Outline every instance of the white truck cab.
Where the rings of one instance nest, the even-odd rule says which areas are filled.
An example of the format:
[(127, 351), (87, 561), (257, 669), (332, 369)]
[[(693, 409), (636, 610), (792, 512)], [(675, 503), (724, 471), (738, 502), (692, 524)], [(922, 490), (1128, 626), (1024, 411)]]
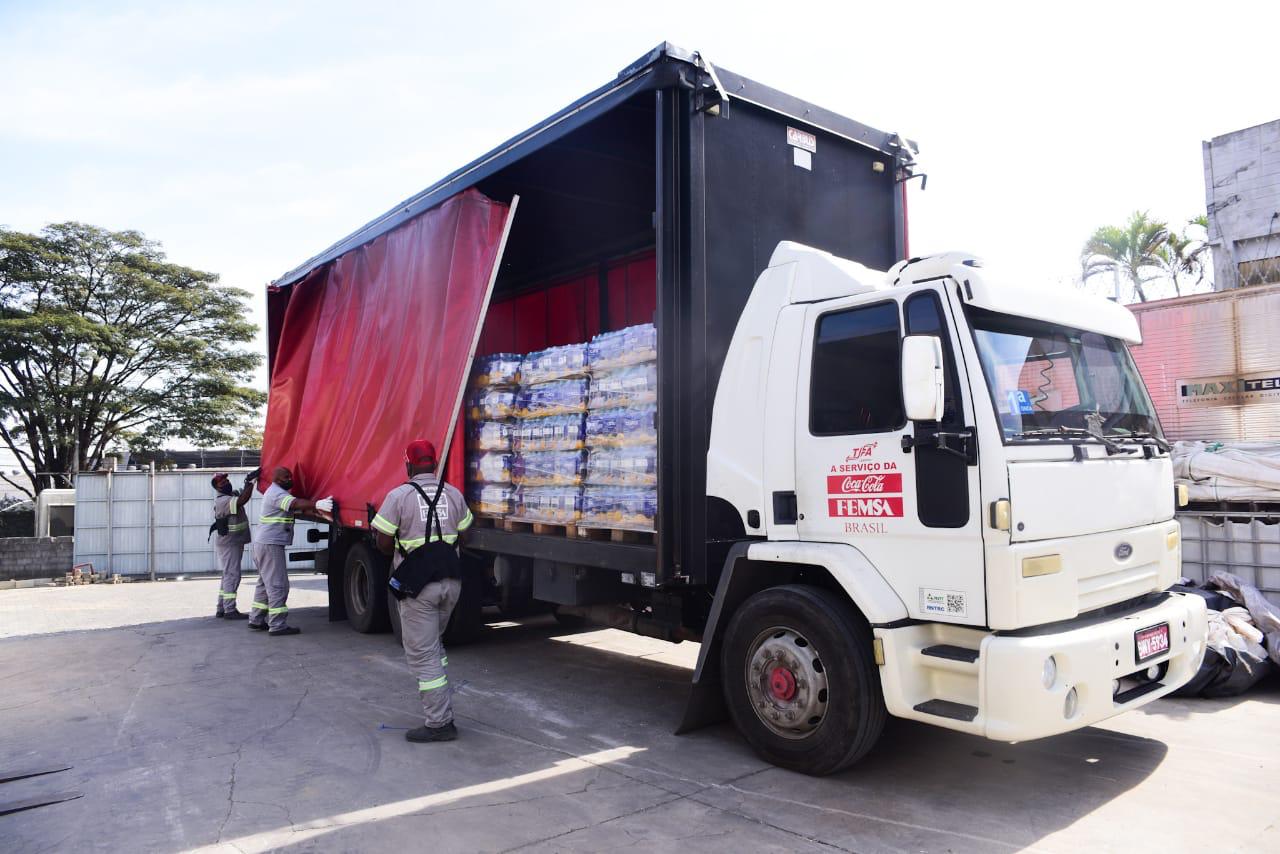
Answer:
[[(754, 566), (822, 567), (865, 618), (880, 691), (888, 713), (996, 739), (1025, 740), (1083, 727), (1165, 695), (1191, 679), (1204, 655), (1205, 611), (1202, 599), (1165, 591), (1180, 577), (1180, 547), (1171, 464), (1150, 399), (1125, 345), (1141, 340), (1136, 320), (1123, 306), (1077, 293), (988, 281), (978, 260), (958, 253), (900, 262), (886, 273), (785, 241), (760, 277), (738, 324), (715, 397), (706, 490), (736, 508), (753, 539), (743, 557)], [(780, 614), (753, 637), (724, 638), (724, 674), (731, 713), (756, 748), (785, 766), (787, 746), (822, 728), (831, 693), (848, 691), (817, 646)], [(839, 749), (865, 749), (879, 732), (874, 708), (848, 726), (873, 728)]]

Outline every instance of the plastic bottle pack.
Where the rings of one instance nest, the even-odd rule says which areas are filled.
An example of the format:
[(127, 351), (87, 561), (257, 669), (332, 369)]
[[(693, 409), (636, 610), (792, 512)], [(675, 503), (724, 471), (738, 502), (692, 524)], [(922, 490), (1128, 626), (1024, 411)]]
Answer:
[(585, 376), (587, 371), (587, 345), (579, 343), (550, 348), (530, 353), (523, 358), (520, 367), (520, 381), (524, 386), (572, 377)]
[(467, 472), (469, 481), (482, 484), (508, 484), (512, 482), (512, 473), (515, 456), (508, 452), (484, 452), (469, 457), (467, 461)]
[(655, 445), (637, 445), (618, 448), (597, 448), (592, 450), (588, 457), (586, 473), (584, 482), (589, 485), (601, 485), (655, 487), (657, 482), (657, 458)]
[(473, 483), (468, 488), (466, 493), (468, 504), (471, 510), (478, 515), (490, 517), (501, 518), (508, 516), (513, 512), (514, 506), (515, 489), (511, 485), (497, 484), (485, 484)]
[(589, 391), (587, 407), (593, 409), (637, 406), (657, 402), (657, 365), (651, 362), (594, 373)]
[(586, 469), (586, 453), (582, 451), (545, 451), (543, 452), (520, 453), (515, 456), (512, 468), (512, 481), (518, 485), (529, 486), (577, 486), (581, 484)]
[(468, 441), (468, 449), (475, 451), (511, 451), (512, 445), (513, 423), (505, 421), (469, 421), (467, 425)]
[(535, 521), (556, 524), (576, 524), (580, 517), (582, 505), (582, 491), (574, 487), (545, 487), (537, 488), (521, 487), (515, 495), (513, 517), (526, 521)]
[(477, 388), (468, 394), (467, 403), (468, 418), (474, 421), (497, 421), (511, 418), (515, 412), (517, 392), (510, 388)]
[(476, 358), (473, 368), (471, 383), (475, 388), (492, 387), (514, 387), (520, 384), (520, 370), (522, 358), (519, 354), (499, 353)]
[(602, 486), (588, 486), (582, 492), (582, 511), (579, 524), (585, 527), (595, 527), (644, 531), (654, 531), (657, 511), (656, 489), (631, 489)]
[(587, 359), (592, 371), (607, 370), (644, 362), (655, 361), (657, 357), (657, 342), (656, 329), (653, 324), (643, 324), (610, 332), (602, 333), (594, 337), (588, 346)]
[(515, 402), (514, 413), (521, 418), (535, 418), (584, 412), (587, 407), (587, 398), (589, 382), (585, 377), (543, 383), (521, 387)]
[(588, 413), (586, 420), (587, 444), (589, 448), (652, 444), (656, 443), (657, 438), (656, 405), (651, 404), (643, 406), (594, 410)]
[(515, 450), (523, 452), (554, 450), (579, 450), (585, 447), (586, 433), (585, 424), (586, 414), (572, 414), (537, 418), (523, 419), (515, 423), (512, 435), (513, 446)]

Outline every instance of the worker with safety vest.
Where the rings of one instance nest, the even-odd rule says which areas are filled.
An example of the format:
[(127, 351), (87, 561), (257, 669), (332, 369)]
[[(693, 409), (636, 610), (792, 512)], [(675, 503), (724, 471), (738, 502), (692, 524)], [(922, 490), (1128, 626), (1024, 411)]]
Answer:
[[(392, 578), (394, 586), (396, 571), (410, 553), (440, 539), (455, 549), (451, 557), (456, 566), (456, 546), (460, 533), (472, 525), (473, 517), (460, 491), (449, 483), (442, 484), (436, 475), (437, 461), (435, 446), (427, 440), (414, 440), (406, 449), (405, 462), (410, 481), (391, 490), (371, 523), (381, 552), (392, 556)], [(460, 577), (439, 577), (426, 583), (415, 596), (406, 595), (396, 603), (401, 623), (401, 638), (407, 662), (417, 681), (426, 725), (408, 730), (405, 738), (412, 742), (448, 741), (457, 737), (446, 670), (448, 663), (441, 636), (462, 593)]]
[(290, 589), (285, 550), (292, 543), (295, 514), (316, 510), (331, 512), (333, 508), (332, 496), (315, 501), (293, 496), (290, 492), (293, 485), (292, 472), (286, 467), (278, 467), (273, 470), (272, 482), (264, 494), (261, 504), (258, 530), (253, 542), (253, 554), (259, 575), (248, 625), (253, 630), (268, 630), (271, 636), (295, 635), (301, 630), (287, 625), (287, 598)]
[(258, 476), (258, 469), (246, 475), (240, 494), (235, 494), (228, 476), (224, 473), (218, 473), (212, 479), (212, 485), (217, 494), (214, 503), (214, 531), (216, 535), (214, 549), (217, 566), (221, 573), (221, 579), (215, 613), (215, 618), (235, 620), (246, 619), (248, 615), (237, 610), (237, 593), (240, 582), (244, 547), (250, 540), (250, 528), (245, 510)]

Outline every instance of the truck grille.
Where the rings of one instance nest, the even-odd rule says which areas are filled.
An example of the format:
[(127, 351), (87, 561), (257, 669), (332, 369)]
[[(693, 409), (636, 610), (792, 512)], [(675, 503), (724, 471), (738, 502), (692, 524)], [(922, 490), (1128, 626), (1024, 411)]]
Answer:
[(1158, 588), (1159, 563), (1149, 563), (1136, 566), (1098, 571), (1091, 574), (1083, 569), (1077, 580), (1078, 610), (1082, 613), (1129, 599)]

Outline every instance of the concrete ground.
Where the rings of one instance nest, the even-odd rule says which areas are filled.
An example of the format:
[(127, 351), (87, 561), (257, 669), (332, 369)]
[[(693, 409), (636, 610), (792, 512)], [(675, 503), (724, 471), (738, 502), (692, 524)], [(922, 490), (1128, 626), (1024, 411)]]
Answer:
[(1005, 745), (897, 720), (867, 760), (841, 775), (818, 780), (775, 769), (757, 759), (728, 725), (673, 737), (697, 646), (674, 646), (607, 630), (567, 634), (549, 620), (494, 624), (480, 643), (449, 650), (460, 740), (438, 745), (407, 745), (403, 730), (419, 722), (415, 685), (391, 636), (362, 636), (325, 618), (323, 578), (296, 576), (290, 606), (301, 636), (274, 639), (210, 617), (216, 588), (214, 580), (2, 591), (0, 602), (0, 769), (67, 763), (70, 772), (0, 785), (0, 802), (77, 789), (80, 800), (0, 817), (0, 851), (277, 851), (596, 851), (619, 848), (647, 851), (1272, 851), (1279, 851), (1280, 693), (1275, 682), (1242, 698), (1220, 701), (1164, 700), (1095, 728), (1036, 742)]

